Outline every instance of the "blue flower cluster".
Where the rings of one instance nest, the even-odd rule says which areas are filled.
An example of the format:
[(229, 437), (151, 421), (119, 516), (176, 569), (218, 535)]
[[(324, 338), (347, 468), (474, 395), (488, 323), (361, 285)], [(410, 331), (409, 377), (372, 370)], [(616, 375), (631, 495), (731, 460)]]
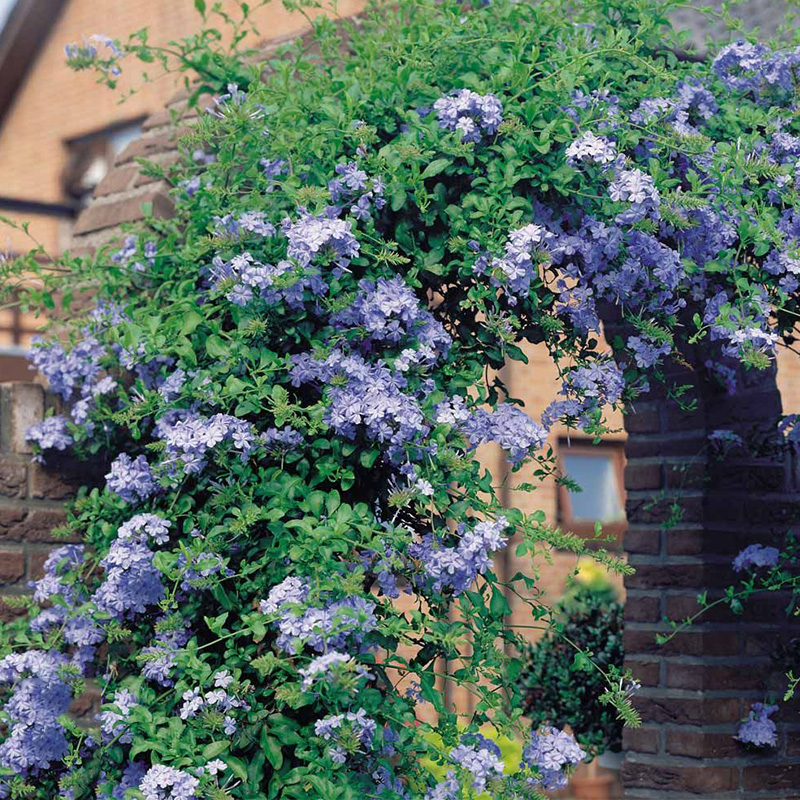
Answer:
[(156, 634), (153, 644), (142, 649), (139, 659), (143, 664), (142, 673), (146, 679), (165, 687), (173, 686), (175, 682), (172, 676), (179, 654), (192, 635), (184, 623), (176, 624), (169, 618), (163, 618), (155, 624)]
[(308, 666), (300, 669), (299, 674), (302, 678), (302, 687), (304, 691), (310, 690), (319, 682), (324, 682), (330, 685), (343, 686), (348, 677), (368, 680), (374, 677), (363, 665), (358, 663), (351, 655), (335, 651), (331, 651), (312, 659)]
[(109, 703), (104, 703), (104, 707), (100, 714), (102, 741), (106, 743), (116, 740), (123, 744), (132, 742), (133, 735), (125, 721), (130, 713), (138, 704), (136, 695), (128, 689), (122, 689), (115, 692)]
[(470, 773), (472, 780), (471, 786), (472, 790), (478, 793), (485, 791), (489, 782), (503, 774), (504, 764), (500, 757), (501, 751), (497, 744), (479, 734), (469, 734), (462, 737), (460, 742), (449, 754), (449, 760)]
[(334, 763), (343, 764), (347, 761), (347, 756), (368, 751), (372, 749), (377, 726), (376, 722), (367, 716), (364, 708), (357, 711), (327, 716), (315, 722), (315, 734), (329, 743), (327, 753)]
[(493, 285), (505, 287), (508, 293), (510, 305), (516, 305), (518, 299), (527, 297), (533, 280), (537, 277), (536, 266), (533, 256), (537, 249), (546, 250), (544, 246), (552, 237), (541, 225), (530, 224), (509, 233), (503, 256), (491, 258), (487, 253), (480, 253), (473, 267), (475, 274), (488, 274)]
[(457, 546), (448, 546), (435, 534), (427, 534), (420, 543), (409, 546), (409, 555), (418, 560), (422, 568), (422, 577), (430, 581), (435, 592), (441, 592), (446, 588), (451, 588), (454, 595), (459, 595), (473, 584), (479, 574), (483, 574), (491, 565), (491, 555), (506, 545), (503, 533), (508, 526), (506, 518), (500, 516), (497, 520), (480, 522), (470, 529), (461, 523), (454, 534), (459, 540)]
[(99, 610), (113, 618), (120, 620), (142, 613), (150, 606), (158, 604), (164, 598), (164, 589), (161, 572), (153, 564), (154, 556), (143, 535), (139, 534), (128, 538), (117, 538), (111, 545), (107, 553), (100, 563), (105, 573), (103, 582), (93, 596), (93, 602)]
[(256, 434), (253, 425), (232, 415), (216, 414), (208, 418), (197, 415), (191, 415), (177, 421), (165, 429), (162, 436), (166, 449), (166, 456), (162, 463), (173, 471), (181, 470), (185, 474), (197, 474), (206, 467), (208, 450), (228, 441), (244, 460), (249, 456), (256, 441)]
[(794, 92), (797, 84), (800, 64), (800, 48), (773, 50), (763, 44), (739, 40), (728, 45), (720, 50), (713, 62), (713, 69), (727, 87), (731, 91), (752, 93), (758, 98), (771, 91)]
[(332, 202), (341, 212), (343, 205), (349, 205), (349, 213), (358, 220), (365, 220), (370, 218), (376, 210), (382, 209), (386, 202), (383, 196), (385, 188), (384, 182), (380, 176), (370, 178), (364, 170), (360, 169), (356, 162), (348, 162), (336, 165), (335, 170), (337, 177), (328, 182), (328, 188)]
[(356, 596), (329, 602), (323, 606), (314, 606), (307, 603), (310, 588), (299, 579), (292, 576), (272, 588), (266, 599), (260, 602), (260, 609), (266, 615), (279, 615), (276, 623), (279, 633), (277, 645), (288, 652), (298, 652), (307, 645), (322, 654), (332, 649), (342, 650), (348, 645), (360, 647), (366, 635), (376, 627), (375, 602)]
[(210, 709), (222, 715), (222, 726), (224, 733), (228, 736), (233, 736), (237, 729), (236, 713), (250, 711), (250, 705), (245, 701), (233, 693), (226, 691), (235, 679), (224, 669), (214, 676), (214, 688), (205, 692), (200, 688), (196, 687), (185, 691), (182, 695), (182, 704), (179, 711), (180, 718), (184, 720), (194, 717), (205, 709)]
[[(88, 417), (98, 398), (113, 391), (117, 384), (111, 376), (103, 376), (102, 360), (108, 354), (106, 349), (88, 327), (82, 331), (82, 338), (68, 351), (57, 341), (35, 340), (30, 356), (32, 367), (38, 370), (48, 381), (50, 388), (66, 402), (72, 403), (69, 420), (61, 415), (50, 416), (26, 430), (26, 438), (35, 443), (43, 450), (53, 449), (64, 450), (72, 444), (73, 438), (67, 428), (67, 422), (71, 421), (78, 425), (85, 425), (90, 434), (93, 428)], [(98, 320), (102, 325), (103, 319), (99, 316)]]
[(493, 94), (481, 95), (467, 89), (461, 89), (439, 99), (434, 102), (433, 107), (436, 112), (439, 125), (442, 129), (460, 132), (462, 142), (480, 142), (484, 135), (490, 136), (495, 134), (502, 121), (502, 105), (499, 99)]
[(57, 450), (62, 451), (67, 449), (73, 445), (74, 441), (67, 427), (67, 421), (61, 414), (48, 417), (28, 428), (25, 435), (27, 440), (36, 444), (42, 450)]
[(106, 487), (131, 505), (136, 505), (157, 492), (159, 488), (145, 455), (140, 455), (133, 459), (125, 453), (121, 453), (112, 463), (110, 471), (106, 476)]
[(405, 391), (408, 384), (403, 374), (393, 371), (381, 360), (372, 364), (356, 353), (348, 355), (337, 349), (322, 360), (317, 360), (309, 354), (294, 355), (291, 376), (294, 387), (313, 382), (321, 386), (329, 385), (324, 421), (337, 433), (347, 438), (354, 439), (361, 425), (370, 439), (398, 447), (422, 436), (429, 430), (418, 399)]
[(264, 212), (248, 211), (235, 216), (230, 214), (214, 218), (214, 235), (218, 237), (226, 237), (236, 239), (244, 238), (248, 233), (257, 237), (270, 238), (276, 235), (277, 231), (276, 226), (267, 221)]
[(294, 260), (302, 267), (307, 267), (324, 256), (329, 264), (331, 260), (337, 269), (333, 271), (334, 276), (347, 268), (353, 258), (357, 257), (360, 251), (360, 244), (353, 232), (350, 221), (338, 218), (337, 208), (330, 207), (324, 215), (315, 215), (302, 208), (298, 209), (298, 219), (294, 221), (288, 218), (284, 219), (281, 225), (282, 232), (288, 240), (287, 257)]
[(191, 800), (198, 797), (197, 792), (200, 782), (197, 778), (186, 772), (170, 767), (162, 765), (155, 765), (148, 770), (139, 784), (138, 789), (146, 800)]
[(774, 568), (778, 566), (780, 553), (778, 549), (774, 547), (767, 547), (760, 544), (751, 544), (738, 553), (733, 562), (733, 569), (738, 572), (766, 567), (767, 568)]
[(619, 366), (611, 358), (603, 360), (599, 359), (590, 365), (571, 368), (564, 376), (560, 393), (566, 399), (553, 401), (544, 412), (542, 418), (545, 428), (549, 429), (559, 419), (577, 420), (580, 427), (588, 431), (594, 421), (594, 417), (606, 405), (614, 406), (620, 402), (625, 385), (624, 375)]
[(404, 347), (400, 357), (395, 363), (395, 369), (404, 372), (412, 365), (431, 366), (446, 354), (453, 341), (442, 325), (427, 309), (423, 308), (415, 294), (400, 276), (388, 280), (380, 277), (377, 282), (363, 280), (359, 283), (358, 292), (352, 304), (332, 316), (331, 323), (338, 328), (361, 328), (368, 349), (373, 349), (375, 343), (416, 345)]
[(747, 720), (740, 724), (735, 738), (740, 742), (761, 748), (776, 747), (778, 742), (776, 724), (769, 718), (772, 713), (778, 710), (778, 706), (757, 702), (752, 704)]
[[(11, 698), (3, 705), (2, 714), (9, 732), (0, 746), (0, 766), (14, 774), (36, 774), (40, 770), (45, 770), (53, 763), (65, 757), (69, 751), (65, 728), (59, 721), (59, 717), (66, 713), (72, 699), (72, 690), (64, 677), (68, 659), (65, 655), (52, 651), (30, 650), (23, 653), (13, 653), (0, 660), (0, 683), (13, 685)], [(7, 797), (9, 792), (7, 779), (3, 776), (0, 780), (0, 797)]]
[(140, 240), (136, 235), (132, 234), (125, 238), (122, 248), (116, 252), (111, 256), (111, 260), (134, 272), (144, 273), (149, 268), (154, 267), (157, 253), (157, 248), (155, 242), (151, 241), (146, 242), (142, 245), (141, 250), (145, 263), (137, 259), (140, 249)]
[[(257, 297), (270, 304), (276, 303), (283, 297), (291, 304), (297, 302), (298, 289), (293, 284), (282, 291), (274, 288), (275, 282), (293, 269), (292, 262), (285, 260), (278, 261), (275, 265), (259, 262), (248, 252), (244, 252), (224, 262), (218, 255), (213, 259), (211, 273), (214, 288), (227, 287), (230, 281), (234, 281), (233, 287), (226, 290), (226, 298), (237, 306), (246, 307)], [(320, 280), (316, 276), (310, 287), (324, 294), (324, 285), (315, 283)], [(305, 284), (298, 282), (304, 289)], [(298, 299), (302, 299), (302, 290)]]
[(567, 781), (566, 770), (580, 763), (586, 756), (571, 734), (550, 726), (545, 726), (532, 733), (531, 740), (523, 751), (523, 760), (528, 767), (537, 771), (537, 777), (533, 779), (535, 785), (539, 785), (548, 792), (566, 787)]

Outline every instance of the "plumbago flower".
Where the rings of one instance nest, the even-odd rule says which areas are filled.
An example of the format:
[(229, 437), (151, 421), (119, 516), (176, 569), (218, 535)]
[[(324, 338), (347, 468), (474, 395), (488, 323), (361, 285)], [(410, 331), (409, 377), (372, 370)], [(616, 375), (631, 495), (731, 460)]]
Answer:
[[(28, 303), (85, 295), (98, 305), (33, 349), (32, 359), (63, 407), (28, 432), (38, 456), (67, 451), (108, 463), (105, 483), (80, 496), (59, 532), (81, 541), (53, 551), (35, 585), (30, 614), (0, 636), (0, 797), (213, 798), (240, 800), (342, 797), (420, 798), (531, 797), (561, 785), (584, 754), (567, 733), (544, 727), (527, 739), (516, 691), (520, 629), (507, 626), (507, 590), (540, 626), (549, 618), (523, 568), (500, 583), (492, 562), (513, 542), (518, 559), (556, 547), (584, 554), (583, 540), (548, 527), (542, 513), (504, 507), (499, 487), (507, 484), (478, 459), (478, 448), (494, 443), (522, 492), (556, 470), (546, 439), (560, 421), (600, 436), (609, 407), (626, 407), (651, 382), (670, 382), (668, 365), (704, 339), (702, 361), (735, 392), (735, 358), (749, 367), (765, 367), (800, 313), (800, 127), (792, 105), (797, 51), (736, 43), (709, 60), (664, 70), (652, 20), (665, 18), (661, 2), (624, 3), (633, 45), (587, 51), (587, 25), (596, 41), (619, 38), (605, 2), (581, 2), (577, 27), (558, 2), (474, 4), (401, 0), (373, 5), (348, 30), (348, 46), (338, 54), (330, 24), (317, 23), (318, 46), (286, 45), (291, 56), (258, 71), (232, 52), (207, 52), (218, 37), (209, 31), (187, 40), (180, 68), (214, 66), (197, 84), (218, 91), (211, 113), (201, 115), (168, 176), (175, 186), (175, 215), (130, 231), (118, 249), (44, 268), (33, 254), (9, 286), (29, 285)], [(530, 381), (549, 358), (563, 384), (542, 418), (535, 420), (502, 381), (508, 360), (528, 360), (537, 345)], [(168, 56), (138, 39), (135, 49), (99, 40), (69, 49), (74, 67), (109, 70), (121, 53), (170, 64)], [(62, 716), (85, 680), (99, 685), (105, 703), (91, 738)], [(512, 774), (483, 730), (526, 737), (523, 765)], [(442, 680), (465, 684), (476, 700), (472, 717), (458, 717), (442, 700)], [(740, 553), (736, 567), (771, 576), (780, 560), (766, 547)], [(560, 80), (513, 70), (533, 53)], [(626, 692), (614, 684), (606, 694), (635, 722)], [(431, 758), (446, 768), (439, 782), (421, 766)], [(619, 572), (627, 567), (600, 550), (594, 555)], [(413, 76), (397, 66), (397, 52), (414, 65)], [(604, 321), (620, 333), (601, 341)], [(439, 664), (459, 664), (442, 679)], [(439, 720), (417, 712), (424, 701)]]
[(740, 724), (735, 738), (741, 742), (759, 748), (777, 747), (777, 729), (774, 721), (768, 717), (779, 709), (777, 705), (768, 705), (758, 702), (752, 704), (747, 720)]

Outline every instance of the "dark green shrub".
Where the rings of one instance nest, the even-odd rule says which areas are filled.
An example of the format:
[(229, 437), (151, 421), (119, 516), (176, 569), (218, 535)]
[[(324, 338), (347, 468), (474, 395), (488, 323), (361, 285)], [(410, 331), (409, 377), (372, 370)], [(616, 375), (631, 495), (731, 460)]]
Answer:
[[(605, 675), (622, 669), (624, 656), (623, 641), (623, 605), (615, 601), (609, 591), (584, 588), (560, 603), (557, 609), (561, 618), (561, 629), (550, 632), (527, 650), (529, 668), (520, 676), (519, 687), (524, 697), (525, 715), (530, 718), (533, 729), (547, 723), (559, 727), (569, 725), (581, 746), (593, 755), (620, 748), (623, 724), (613, 706), (603, 703), (600, 699), (609, 687)], [(591, 653), (594, 664), (586, 664), (575, 647)]]

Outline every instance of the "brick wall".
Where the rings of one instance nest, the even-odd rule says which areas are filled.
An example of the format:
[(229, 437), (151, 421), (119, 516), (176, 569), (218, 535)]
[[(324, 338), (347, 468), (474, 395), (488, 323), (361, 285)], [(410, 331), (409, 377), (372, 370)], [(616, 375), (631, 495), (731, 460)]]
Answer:
[[(698, 377), (699, 371), (676, 372), (675, 379), (695, 385), (699, 408), (686, 414), (662, 393), (651, 394), (626, 418), (627, 444), (628, 529), (624, 546), (637, 573), (626, 580), (626, 662), (643, 685), (636, 702), (643, 720), (642, 729), (625, 731), (624, 783), (629, 800), (665, 798), (800, 798), (800, 722), (798, 702), (781, 707), (778, 715), (780, 738), (778, 750), (756, 755), (732, 738), (751, 703), (782, 695), (781, 673), (771, 659), (777, 643), (800, 635), (800, 625), (788, 623), (784, 612), (788, 598), (773, 595), (751, 602), (742, 617), (720, 607), (664, 646), (656, 645), (655, 634), (670, 630), (663, 618), (682, 619), (698, 610), (696, 595), (707, 589), (712, 600), (734, 581), (730, 560), (749, 543), (778, 544), (797, 519), (800, 500), (797, 457), (775, 446), (775, 425), (782, 409), (774, 372), (743, 375), (741, 391), (731, 397)], [(722, 462), (708, 452), (707, 434), (724, 427), (763, 444), (763, 454), (757, 457), (730, 453)], [(667, 524), (671, 502), (678, 501), (684, 513), (675, 525)]]

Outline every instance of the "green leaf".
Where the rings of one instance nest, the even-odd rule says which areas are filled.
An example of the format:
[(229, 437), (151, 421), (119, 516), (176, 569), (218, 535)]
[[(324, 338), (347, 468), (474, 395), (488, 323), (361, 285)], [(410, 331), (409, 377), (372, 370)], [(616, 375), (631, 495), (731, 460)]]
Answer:
[(210, 743), (205, 746), (202, 751), (202, 758), (207, 761), (215, 758), (227, 750), (230, 746), (230, 741), (226, 740), (218, 740)]
[(236, 777), (242, 781), (247, 781), (248, 777), (245, 763), (241, 760), (231, 756), (227, 756), (225, 761), (231, 771), (234, 775)]
[(507, 600), (504, 594), (497, 586), (492, 586), (492, 597), (490, 603), (490, 611), (493, 617), (497, 618), (501, 618), (511, 613), (511, 609)]
[(229, 355), (229, 346), (222, 338), (215, 334), (213, 334), (206, 339), (206, 351), (210, 357), (220, 359), (226, 359)]
[(404, 206), (406, 199), (406, 191), (401, 185), (392, 190), (390, 198), (390, 206), (393, 211), (399, 211)]
[(180, 329), (180, 336), (186, 336), (194, 331), (203, 320), (203, 316), (195, 311), (189, 311), (184, 315), (184, 319)]
[(283, 764), (283, 756), (280, 743), (274, 738), (267, 733), (268, 727), (265, 725), (262, 729), (260, 738), (261, 742), (261, 747), (270, 763), (275, 770), (279, 770)]
[(420, 176), (421, 179), (425, 179), (439, 174), (447, 168), (452, 163), (451, 159), (444, 158), (440, 158), (429, 163)]

